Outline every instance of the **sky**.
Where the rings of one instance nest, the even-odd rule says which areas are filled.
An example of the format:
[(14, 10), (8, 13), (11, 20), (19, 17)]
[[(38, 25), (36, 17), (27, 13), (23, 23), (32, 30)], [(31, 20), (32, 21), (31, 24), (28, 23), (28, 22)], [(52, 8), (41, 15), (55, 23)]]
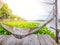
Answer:
[[(13, 1), (9, 0), (4, 0), (12, 10), (13, 14), (19, 15), (21, 17), (27, 20), (42, 20), (40, 19), (44, 20), (47, 19), (48, 16), (50, 11), (51, 11), (53, 6), (51, 5), (45, 4), (42, 2), (53, 2), (53, 0), (11, 0)], [(59, 7), (60, 7), (60, 6), (59, 5)], [(59, 12), (60, 12), (60, 11), (59, 10)], [(51, 16), (50, 15), (50, 17), (51, 17)]]

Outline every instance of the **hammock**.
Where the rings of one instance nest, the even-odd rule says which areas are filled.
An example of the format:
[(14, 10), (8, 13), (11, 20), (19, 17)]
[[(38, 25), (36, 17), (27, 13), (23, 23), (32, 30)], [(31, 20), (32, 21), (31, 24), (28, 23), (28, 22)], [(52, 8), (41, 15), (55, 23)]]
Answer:
[[(32, 34), (40, 29), (45, 26), (53, 20), (53, 18), (51, 18), (51, 19), (45, 22), (43, 23), (45, 24), (40, 24), (36, 29), (32, 29), (34, 30), (25, 35), (15, 34), (13, 30), (12, 30), (7, 26), (3, 24), (0, 25), (5, 28), (7, 31), (11, 32), (11, 34), (15, 36), (17, 38), (21, 39)], [(7, 28), (6, 29), (6, 27), (7, 27)]]

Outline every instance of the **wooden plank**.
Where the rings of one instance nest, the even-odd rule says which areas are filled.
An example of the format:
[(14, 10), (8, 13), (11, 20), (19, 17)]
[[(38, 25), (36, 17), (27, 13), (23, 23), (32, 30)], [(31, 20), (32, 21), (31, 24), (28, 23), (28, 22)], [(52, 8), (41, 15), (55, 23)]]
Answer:
[(35, 34), (31, 35), (25, 38), (23, 42), (23, 45), (40, 45), (37, 35), (33, 35)]
[(56, 40), (54, 40), (48, 35), (45, 37), (49, 38), (50, 41), (55, 45), (56, 45), (58, 44), (54, 41)]
[(0, 35), (0, 45), (4, 37), (3, 35)]
[(5, 42), (6, 43), (2, 45), (22, 45), (22, 41), (24, 41), (20, 39), (16, 39), (12, 34), (11, 37)]
[(38, 35), (38, 38), (41, 45), (48, 45), (42, 36), (43, 35)]
[(43, 35), (42, 37), (44, 38), (48, 45), (54, 45), (51, 41), (47, 36), (48, 35)]
[(6, 44), (5, 43), (8, 39), (10, 36), (6, 35), (1, 35), (0, 38), (0, 44), (4, 44), (2, 43)]
[(9, 36), (11, 37), (6, 36), (4, 36), (4, 38), (8, 37), (7, 38), (7, 39), (8, 40), (4, 39), (4, 42), (2, 42), (2, 45), (40, 45), (37, 35), (33, 35), (35, 34), (28, 36), (22, 39), (18, 39), (16, 38), (12, 35)]
[(5, 45), (58, 45), (56, 43), (50, 36), (46, 35), (37, 35), (33, 34), (31, 35), (26, 37), (22, 39), (18, 39), (13, 36), (14, 35), (8, 35), (10, 36), (6, 35), (1, 35), (0, 38), (0, 44)]

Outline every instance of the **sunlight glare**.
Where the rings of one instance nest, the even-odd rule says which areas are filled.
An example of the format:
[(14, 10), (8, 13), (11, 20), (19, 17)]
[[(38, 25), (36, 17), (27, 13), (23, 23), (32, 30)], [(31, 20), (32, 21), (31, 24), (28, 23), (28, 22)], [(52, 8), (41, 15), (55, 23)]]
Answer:
[(46, 8), (42, 5), (44, 4), (40, 3), (40, 0), (11, 0), (13, 1), (9, 0), (4, 1), (7, 3), (12, 10), (14, 15), (15, 14), (16, 14), (25, 19), (30, 20), (35, 20), (40, 19), (38, 17), (40, 16), (41, 19), (46, 12)]

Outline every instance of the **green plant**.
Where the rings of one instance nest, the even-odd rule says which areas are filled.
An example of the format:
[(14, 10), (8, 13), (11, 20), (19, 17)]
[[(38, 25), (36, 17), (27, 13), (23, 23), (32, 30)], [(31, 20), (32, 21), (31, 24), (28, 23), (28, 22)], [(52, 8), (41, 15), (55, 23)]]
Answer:
[(5, 34), (3, 35), (8, 35), (12, 33), (9, 32), (0, 25), (0, 35)]
[[(40, 23), (38, 22), (24, 22), (14, 21), (16, 22), (12, 21), (11, 22), (9, 21), (3, 21), (2, 23), (9, 26), (12, 26), (20, 28), (37, 28), (38, 27)], [(54, 31), (53, 33), (51, 30), (49, 30), (46, 26), (44, 27), (43, 28), (38, 30), (39, 31), (34, 32), (34, 34), (47, 34), (51, 36), (51, 37), (55, 37)]]
[(34, 23), (35, 22), (20, 22), (16, 21), (16, 22), (11, 21), (13, 22), (7, 21), (8, 22), (4, 21), (2, 23), (9, 26), (14, 26), (20, 28), (37, 28), (39, 24), (38, 22)]
[(49, 30), (46, 26), (44, 27), (43, 28), (38, 30), (39, 31), (34, 32), (34, 34), (47, 34), (51, 36), (51, 37), (55, 37), (54, 31), (53, 33), (51, 30)]

